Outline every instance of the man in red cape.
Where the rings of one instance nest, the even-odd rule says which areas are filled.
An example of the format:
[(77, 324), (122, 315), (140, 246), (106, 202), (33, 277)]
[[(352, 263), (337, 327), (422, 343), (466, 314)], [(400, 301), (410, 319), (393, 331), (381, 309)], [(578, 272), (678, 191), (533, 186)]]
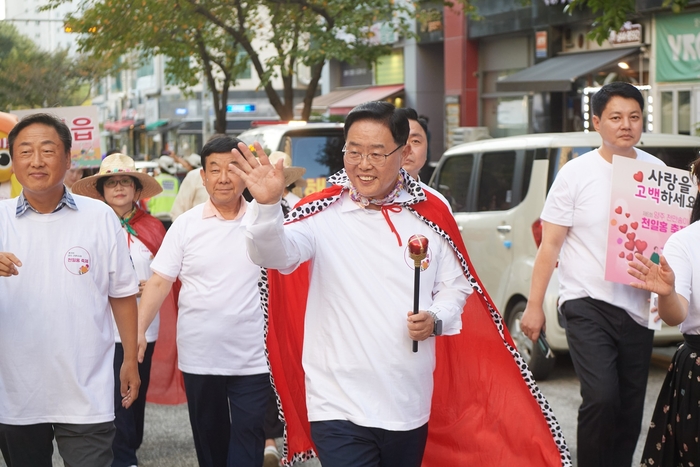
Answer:
[[(446, 241), (461, 267), (462, 272), (474, 290), (466, 304), (462, 318), (461, 333), (435, 338), (435, 368), (433, 372), (434, 383), (424, 452), (417, 453), (424, 466), (462, 465), (507, 466), (514, 465), (532, 467), (571, 465), (567, 448), (551, 409), (539, 391), (525, 363), (515, 349), (498, 313), (471, 269), (464, 245), (455, 222), (446, 206), (433, 195), (427, 194), (401, 169), (394, 199), (384, 190), (379, 197), (353, 197), (354, 183), (366, 188), (382, 177), (382, 171), (372, 167), (383, 167), (382, 157), (388, 160), (391, 155), (386, 140), (381, 147), (367, 155), (355, 150), (350, 161), (347, 152), (345, 157), (346, 169), (330, 178), (332, 187), (303, 201), (286, 219), (306, 225), (308, 219), (330, 208), (332, 214), (319, 216), (325, 220), (294, 230), (298, 234), (306, 229), (321, 229), (321, 224), (340, 233), (356, 224), (341, 225), (331, 224), (355, 209), (348, 198), (358, 204), (380, 200), (382, 215), (401, 246), (400, 231), (411, 225), (417, 229), (415, 221), (407, 221), (403, 209), (414, 215), (441, 238), (433, 237), (436, 242)], [(270, 269), (267, 283), (263, 283), (263, 305), (267, 307), (268, 323), (267, 343), (274, 386), (278, 393), (286, 428), (285, 464), (315, 456), (319, 437), (326, 445), (321, 449), (320, 460), (329, 466), (350, 465), (360, 461), (364, 465), (404, 465), (409, 459), (404, 456), (404, 461), (384, 457), (386, 446), (379, 441), (380, 454), (370, 451), (373, 459), (377, 456), (376, 464), (346, 450), (340, 456), (328, 450), (328, 438), (315, 427), (321, 427), (340, 439), (352, 439), (351, 443), (364, 449), (363, 441), (357, 444), (351, 433), (361, 433), (362, 439), (371, 439), (374, 433), (381, 431), (381, 437), (396, 433), (395, 428), (380, 429), (382, 420), (364, 426), (361, 420), (358, 431), (345, 431), (348, 423), (358, 425), (352, 418), (331, 415), (330, 424), (324, 424), (325, 416), (319, 409), (318, 393), (308, 393), (306, 383), (319, 377), (317, 361), (329, 371), (352, 375), (356, 370), (333, 366), (329, 366), (323, 348), (316, 345), (315, 354), (302, 356), (305, 330), (314, 329), (315, 323), (306, 319), (305, 313), (315, 307), (307, 302), (310, 288), (315, 287), (317, 305), (318, 294), (343, 295), (347, 293), (358, 313), (348, 315), (350, 319), (356, 318), (363, 323), (368, 319), (353, 294), (362, 295), (368, 292), (360, 289), (336, 291), (336, 287), (346, 288), (344, 282), (326, 284), (320, 274), (321, 260), (311, 252), (311, 261), (301, 263), (289, 276)], [(270, 226), (270, 212), (275, 201), (275, 192), (259, 186), (275, 187), (269, 181), (279, 177), (278, 167), (272, 167), (263, 154), (257, 163), (247, 148), (239, 144), (236, 173), (245, 180), (249, 189), (258, 202), (261, 221), (249, 227), (248, 249), (252, 261), (276, 264), (286, 273), (290, 272), (289, 264), (296, 264), (297, 252), (283, 247), (279, 250), (272, 244), (259, 241), (261, 232), (269, 233), (277, 228)], [(382, 134), (376, 132), (376, 121), (385, 122), (373, 116), (359, 117), (371, 122), (360, 127), (360, 131), (348, 136), (348, 128), (353, 124), (349, 114), (346, 124), (346, 141), (351, 151), (358, 135), (375, 144)], [(365, 356), (367, 340), (357, 334), (359, 328), (332, 328), (335, 332), (315, 326), (316, 331), (346, 343), (358, 335), (357, 351)], [(348, 258), (355, 257), (357, 261), (373, 261), (373, 256), (364, 257), (361, 251), (338, 252), (340, 257), (337, 263), (329, 257), (327, 249), (322, 251), (322, 258), (339, 272), (334, 279), (352, 274), (346, 271)], [(308, 248), (322, 249), (315, 243), (328, 240), (325, 230), (322, 236), (317, 232), (306, 241), (316, 246), (300, 245), (301, 258), (309, 258)], [(417, 388), (403, 386), (400, 378), (394, 384), (395, 398)], [(427, 335), (414, 333), (409, 316), (409, 337), (415, 340), (424, 340)], [(309, 400), (315, 405), (314, 424), (309, 423)], [(436, 257), (446, 251), (442, 245), (434, 245), (433, 253)], [(389, 357), (379, 354), (364, 359), (379, 362)], [(391, 105), (384, 103), (368, 103), (357, 107), (363, 108)], [(355, 245), (378, 240), (363, 235)], [(387, 395), (374, 393), (368, 397), (388, 401)], [(355, 353), (353, 344), (340, 347), (341, 351)], [(336, 418), (351, 421), (343, 425), (332, 425)], [(310, 377), (306, 365), (313, 362), (315, 372)], [(358, 368), (361, 375), (372, 375), (372, 370)], [(286, 258), (275, 261), (272, 250)], [(426, 320), (431, 327), (436, 319), (434, 315)], [(369, 400), (365, 406), (376, 407), (376, 401)], [(403, 360), (421, 362), (404, 354)], [(342, 456), (355, 455), (355, 461), (349, 461)], [(402, 137), (394, 136), (394, 140), (401, 146)], [(384, 374), (378, 373), (368, 378), (382, 378)], [(338, 352), (338, 347), (331, 346), (328, 352)], [(321, 316), (316, 308), (314, 317), (319, 320)], [(302, 232), (295, 242), (306, 238)], [(366, 380), (368, 387), (376, 386), (373, 382)], [(263, 149), (257, 145), (256, 150), (260, 155)], [(352, 237), (343, 232), (343, 240)], [(335, 390), (345, 392), (345, 388), (341, 386)], [(357, 167), (362, 167), (359, 178)], [(409, 460), (415, 466), (415, 457)], [(326, 264), (325, 273), (331, 272)], [(392, 293), (391, 283), (387, 293)], [(389, 270), (387, 277), (394, 277)], [(381, 342), (373, 348), (381, 348)], [(375, 294), (374, 299), (383, 300)], [(377, 319), (375, 315), (368, 324)], [(278, 238), (271, 234), (268, 238)]]

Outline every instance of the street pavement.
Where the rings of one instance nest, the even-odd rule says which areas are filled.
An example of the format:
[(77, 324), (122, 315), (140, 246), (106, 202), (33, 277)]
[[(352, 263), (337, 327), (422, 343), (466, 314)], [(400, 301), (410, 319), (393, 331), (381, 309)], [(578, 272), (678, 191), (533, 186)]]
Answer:
[[(170, 406), (147, 404), (144, 442), (138, 453), (140, 467), (197, 467), (197, 462), (188, 418), (187, 405)], [(579, 386), (569, 357), (565, 355), (558, 357), (556, 366), (550, 378), (545, 381), (538, 382), (539, 387), (550, 403), (561, 426), (573, 459), (576, 459), (576, 424), (578, 407), (580, 403)], [(639, 464), (648, 426), (660, 387), (664, 379), (667, 367), (675, 348), (668, 347), (655, 349), (648, 383), (642, 431), (634, 458), (634, 466)], [(316, 459), (300, 465), (307, 467), (319, 467), (320, 463)], [(54, 456), (54, 467), (64, 466), (57, 452)], [(0, 458), (0, 467), (7, 466)]]

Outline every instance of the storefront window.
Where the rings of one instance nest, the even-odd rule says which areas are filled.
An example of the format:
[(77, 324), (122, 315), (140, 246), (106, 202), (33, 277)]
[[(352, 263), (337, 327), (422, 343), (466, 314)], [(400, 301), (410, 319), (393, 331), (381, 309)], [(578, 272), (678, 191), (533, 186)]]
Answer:
[(670, 92), (661, 92), (661, 132), (671, 134), (673, 133), (673, 93), (669, 91)]
[(690, 135), (690, 91), (678, 91), (678, 134)]
[(529, 121), (528, 114), (528, 100), (527, 96), (516, 96), (514, 97), (504, 97), (484, 99), (484, 120), (485, 124), (489, 129), (491, 136), (498, 137), (527, 134)]

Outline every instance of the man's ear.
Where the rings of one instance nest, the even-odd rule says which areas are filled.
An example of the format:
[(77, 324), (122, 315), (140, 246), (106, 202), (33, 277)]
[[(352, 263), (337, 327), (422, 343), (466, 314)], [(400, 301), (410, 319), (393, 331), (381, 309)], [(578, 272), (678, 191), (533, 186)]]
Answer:
[(598, 131), (598, 128), (600, 124), (600, 119), (598, 116), (594, 115), (592, 117), (593, 128), (594, 126), (595, 131)]

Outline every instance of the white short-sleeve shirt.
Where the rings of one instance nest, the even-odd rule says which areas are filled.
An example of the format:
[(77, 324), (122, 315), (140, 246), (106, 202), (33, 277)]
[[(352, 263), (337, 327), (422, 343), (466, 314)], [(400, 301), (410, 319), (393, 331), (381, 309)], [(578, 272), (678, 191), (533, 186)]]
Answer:
[(675, 233), (669, 238), (663, 249), (663, 254), (674, 272), (675, 276), (675, 291), (689, 301), (688, 316), (678, 327), (683, 334), (700, 334), (700, 293), (694, 293), (695, 289), (700, 291), (700, 247), (700, 221), (694, 223)]
[[(554, 224), (569, 227), (559, 258), (560, 304), (568, 300), (587, 297), (603, 301), (623, 309), (638, 323), (646, 327), (649, 293), (630, 286), (604, 280), (607, 242), (608, 208), (610, 204), (612, 180), (612, 164), (603, 159), (596, 149), (566, 163), (559, 172), (547, 196), (541, 219)], [(661, 160), (636, 148), (637, 160), (664, 165)]]
[(114, 419), (114, 377), (113, 372), (114, 338), (111, 309), (107, 297), (119, 298), (137, 294), (138, 283), (121, 226), (114, 211), (102, 202), (73, 194), (78, 211), (65, 207), (53, 214), (39, 214), (30, 210), (16, 218), (17, 199), (0, 201), (0, 251), (11, 252), (23, 262), (18, 275), (0, 278), (0, 423), (14, 425), (46, 423), (64, 423), (85, 424), (106, 422)]
[(187, 373), (209, 375), (247, 375), (267, 373), (268, 369), (264, 352), (263, 320), (258, 284), (261, 270), (247, 256), (244, 232), (247, 215), (234, 220), (223, 220), (215, 216), (203, 218), (204, 208), (212, 208), (208, 202), (194, 207), (177, 218), (168, 231), (151, 267), (155, 273), (170, 279), (179, 278), (182, 284), (179, 296), (177, 330), (178, 361), (180, 370)]

